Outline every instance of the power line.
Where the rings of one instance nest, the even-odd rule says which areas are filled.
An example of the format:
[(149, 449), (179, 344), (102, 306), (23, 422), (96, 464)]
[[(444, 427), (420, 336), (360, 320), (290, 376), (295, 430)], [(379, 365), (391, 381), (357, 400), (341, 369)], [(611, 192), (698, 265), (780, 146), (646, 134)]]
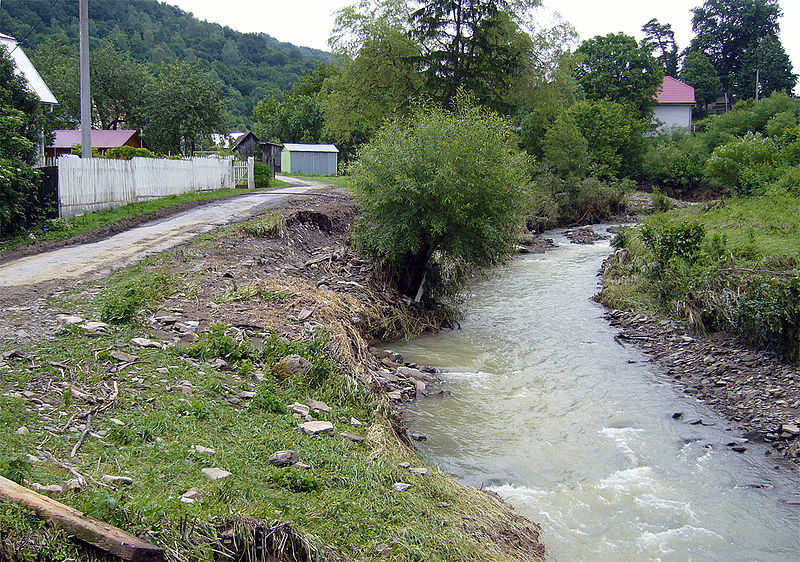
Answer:
[[(26, 41), (32, 35), (35, 30), (35, 26), (31, 26), (31, 29), (28, 33), (23, 39), (18, 41), (16, 45), (9, 53), (10, 54), (12, 53)], [(45, 15), (40, 18), (43, 22), (49, 16), (58, 0), (53, 0), (50, 5)]]

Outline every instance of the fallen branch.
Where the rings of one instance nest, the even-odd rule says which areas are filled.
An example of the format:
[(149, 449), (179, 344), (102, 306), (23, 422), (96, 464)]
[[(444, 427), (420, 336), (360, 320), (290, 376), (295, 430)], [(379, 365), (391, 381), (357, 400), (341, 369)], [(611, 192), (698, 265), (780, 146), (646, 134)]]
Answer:
[(33, 491), (12, 481), (0, 476), (0, 498), (20, 505), (35, 512), (39, 517), (57, 525), (81, 540), (127, 561), (138, 562), (155, 562), (165, 560), (164, 550), (107, 523), (85, 515), (77, 510)]
[(78, 440), (78, 441), (73, 448), (70, 455), (70, 458), (74, 458), (76, 455), (80, 447), (83, 443), (87, 435), (91, 430), (91, 421), (92, 417), (90, 413), (86, 418), (85, 427)]

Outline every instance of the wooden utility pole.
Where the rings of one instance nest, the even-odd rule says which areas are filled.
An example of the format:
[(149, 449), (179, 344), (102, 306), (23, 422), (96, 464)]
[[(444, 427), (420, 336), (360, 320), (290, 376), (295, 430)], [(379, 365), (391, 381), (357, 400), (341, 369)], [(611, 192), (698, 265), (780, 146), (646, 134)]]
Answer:
[(90, 80), (89, 55), (89, 48), (88, 39), (89, 31), (88, 8), (88, 0), (80, 0), (79, 6), (80, 26), (80, 98), (81, 120), (81, 154), (82, 158), (90, 158), (92, 154), (91, 137), (92, 122), (91, 115)]
[(758, 101), (759, 99), (760, 73), (760, 69), (757, 68), (756, 71), (755, 95), (755, 100)]

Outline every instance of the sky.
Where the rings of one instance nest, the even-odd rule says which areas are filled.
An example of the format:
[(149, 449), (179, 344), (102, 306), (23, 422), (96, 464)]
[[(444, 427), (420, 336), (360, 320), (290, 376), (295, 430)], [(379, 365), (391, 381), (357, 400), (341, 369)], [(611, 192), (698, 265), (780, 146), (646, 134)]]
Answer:
[[(353, 4), (355, 0), (225, 0), (164, 0), (168, 4), (178, 6), (199, 18), (225, 25), (242, 32), (264, 32), (280, 40), (298, 45), (327, 50), (327, 42), (334, 20), (334, 12), (342, 7)], [(659, 2), (644, 0), (543, 0), (542, 21), (550, 21), (550, 14), (555, 7), (564, 20), (572, 24), (582, 39), (621, 31), (641, 39), (641, 26), (654, 17), (662, 24), (670, 23), (675, 33), (679, 49), (686, 47), (692, 38), (690, 9), (702, 4), (702, 0), (663, 0)], [(800, 72), (800, 0), (779, 0), (784, 13), (780, 21), (782, 42), (791, 59), (795, 73)]]

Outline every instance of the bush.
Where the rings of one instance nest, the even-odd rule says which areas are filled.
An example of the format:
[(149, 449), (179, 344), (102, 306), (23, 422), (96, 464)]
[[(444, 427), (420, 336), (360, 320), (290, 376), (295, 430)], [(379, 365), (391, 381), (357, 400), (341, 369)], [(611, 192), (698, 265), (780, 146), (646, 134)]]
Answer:
[(161, 272), (151, 276), (149, 275), (137, 276), (133, 279), (107, 292), (101, 308), (101, 320), (110, 324), (123, 324), (131, 322), (135, 319), (138, 311), (157, 301), (167, 297), (174, 289), (174, 279), (169, 274)]
[(40, 181), (38, 172), (26, 160), (28, 154), (35, 151), (35, 145), (23, 135), (25, 117), (23, 113), (13, 109), (0, 107), (0, 235), (10, 235), (30, 225), (43, 214), (38, 204), (38, 185)]
[(671, 200), (658, 189), (654, 188), (652, 191), (653, 211), (656, 213), (663, 213), (669, 211), (672, 205)]
[(256, 188), (266, 188), (270, 186), (273, 176), (273, 172), (270, 166), (266, 164), (258, 162), (254, 162), (254, 183)]
[(710, 153), (705, 143), (699, 137), (683, 133), (676, 133), (672, 135), (664, 135), (653, 139), (643, 159), (642, 172), (643, 178), (650, 183), (675, 189), (681, 192), (685, 192), (700, 185), (705, 182), (704, 169), (705, 163)]
[(360, 152), (352, 170), (352, 178), (360, 212), (353, 229), (355, 243), (360, 252), (373, 258), (403, 294), (414, 296), (426, 277), (430, 297), (458, 292), (466, 280), (469, 269), (492, 266), (508, 255), (522, 219), (527, 158), (516, 149), (513, 132), (508, 120), (488, 110), (470, 105), (461, 97), (454, 112), (432, 107), (415, 109), (409, 120), (394, 120), (386, 123)]
[(672, 259), (676, 258), (691, 263), (697, 258), (705, 238), (705, 229), (698, 223), (687, 222), (674, 225), (667, 224), (659, 226), (648, 224), (644, 225), (641, 230), (641, 237), (646, 247), (651, 253), (655, 259), (655, 265), (659, 268), (664, 269)]
[(93, 149), (93, 157), (99, 157), (109, 159), (116, 159), (129, 160), (135, 157), (152, 158), (158, 158), (158, 155), (151, 151), (145, 148), (137, 148), (129, 146), (117, 146), (109, 149), (103, 153), (96, 153)]
[(562, 176), (573, 175), (582, 177), (587, 173), (589, 166), (589, 160), (588, 143), (572, 120), (567, 116), (562, 114), (555, 122), (546, 133), (543, 145), (544, 159), (553, 166), (558, 174)]
[(776, 160), (779, 156), (775, 143), (757, 133), (747, 133), (744, 137), (736, 139), (715, 149), (706, 164), (704, 172), (709, 182), (713, 185), (734, 194), (751, 194), (759, 192), (770, 182), (778, 178), (782, 171), (776, 168)]
[(791, 360), (800, 359), (800, 279), (795, 277), (788, 279), (778, 279), (766, 278), (758, 279), (750, 284), (736, 311), (735, 324), (742, 334), (753, 344), (782, 353)]

